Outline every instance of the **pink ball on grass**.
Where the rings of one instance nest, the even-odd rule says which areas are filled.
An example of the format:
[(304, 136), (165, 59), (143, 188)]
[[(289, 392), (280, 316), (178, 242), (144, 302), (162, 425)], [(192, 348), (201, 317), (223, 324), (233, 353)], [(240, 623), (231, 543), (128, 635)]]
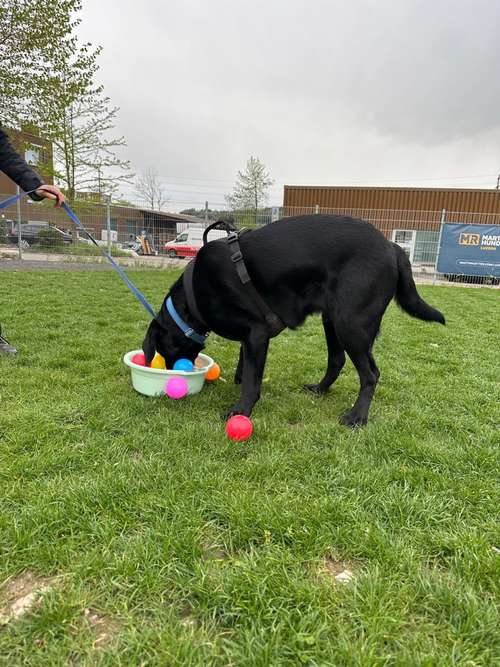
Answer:
[(186, 396), (188, 392), (188, 384), (186, 380), (182, 377), (172, 377), (166, 382), (165, 387), (165, 394), (170, 398), (176, 400), (180, 399)]

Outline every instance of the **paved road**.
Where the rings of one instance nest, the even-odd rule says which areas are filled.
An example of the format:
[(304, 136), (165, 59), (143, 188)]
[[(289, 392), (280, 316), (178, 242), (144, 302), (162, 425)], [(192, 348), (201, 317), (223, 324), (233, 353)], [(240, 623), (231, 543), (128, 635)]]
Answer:
[(52, 262), (23, 260), (23, 261), (8, 259), (0, 259), (0, 271), (37, 271), (41, 270), (88, 271), (108, 271), (113, 269), (109, 264), (99, 263), (94, 264), (88, 263), (60, 262)]
[[(96, 262), (87, 257), (81, 259), (68, 255), (45, 254), (41, 253), (25, 252), (23, 261), (19, 261), (17, 250), (9, 246), (0, 246), (0, 271), (23, 271), (46, 270), (87, 271), (96, 271), (110, 270), (111, 266), (105, 259), (96, 257)], [(114, 258), (118, 263), (127, 270), (142, 269), (157, 269), (185, 268), (188, 260), (169, 258), (165, 256), (155, 256), (153, 257), (126, 257)]]

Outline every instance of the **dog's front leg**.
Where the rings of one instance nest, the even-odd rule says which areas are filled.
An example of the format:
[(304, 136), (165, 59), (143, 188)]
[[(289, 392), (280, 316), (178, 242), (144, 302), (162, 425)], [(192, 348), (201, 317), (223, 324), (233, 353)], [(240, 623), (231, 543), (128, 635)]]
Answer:
[(269, 343), (269, 337), (267, 329), (253, 329), (246, 340), (242, 344), (242, 352), (244, 360), (242, 369), (241, 388), (240, 400), (225, 413), (225, 418), (238, 414), (249, 417), (255, 404), (258, 400), (260, 396), (261, 385), (266, 361)]

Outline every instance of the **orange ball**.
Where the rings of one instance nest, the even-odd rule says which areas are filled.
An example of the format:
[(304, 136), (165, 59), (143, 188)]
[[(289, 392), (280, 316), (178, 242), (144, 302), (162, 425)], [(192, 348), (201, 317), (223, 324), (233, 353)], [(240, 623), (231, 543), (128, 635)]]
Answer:
[(220, 376), (221, 371), (220, 366), (216, 363), (214, 363), (212, 367), (208, 370), (205, 376), (205, 379), (209, 381), (213, 381), (217, 380)]

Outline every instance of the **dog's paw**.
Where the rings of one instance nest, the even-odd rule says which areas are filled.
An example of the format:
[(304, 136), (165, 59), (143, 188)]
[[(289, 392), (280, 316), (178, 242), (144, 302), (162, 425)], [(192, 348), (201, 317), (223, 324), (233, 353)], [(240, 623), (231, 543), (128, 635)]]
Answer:
[(243, 415), (249, 417), (249, 411), (241, 408), (236, 403), (235, 405), (222, 412), (221, 418), (225, 421), (236, 415)]
[(319, 384), (305, 384), (304, 386), (303, 384), (303, 389), (308, 392), (317, 395), (323, 395), (327, 393), (329, 389), (325, 389)]
[(367, 416), (361, 415), (355, 411), (351, 409), (340, 416), (339, 420), (342, 425), (347, 426), (352, 428), (356, 428), (361, 427), (366, 425), (368, 420)]

